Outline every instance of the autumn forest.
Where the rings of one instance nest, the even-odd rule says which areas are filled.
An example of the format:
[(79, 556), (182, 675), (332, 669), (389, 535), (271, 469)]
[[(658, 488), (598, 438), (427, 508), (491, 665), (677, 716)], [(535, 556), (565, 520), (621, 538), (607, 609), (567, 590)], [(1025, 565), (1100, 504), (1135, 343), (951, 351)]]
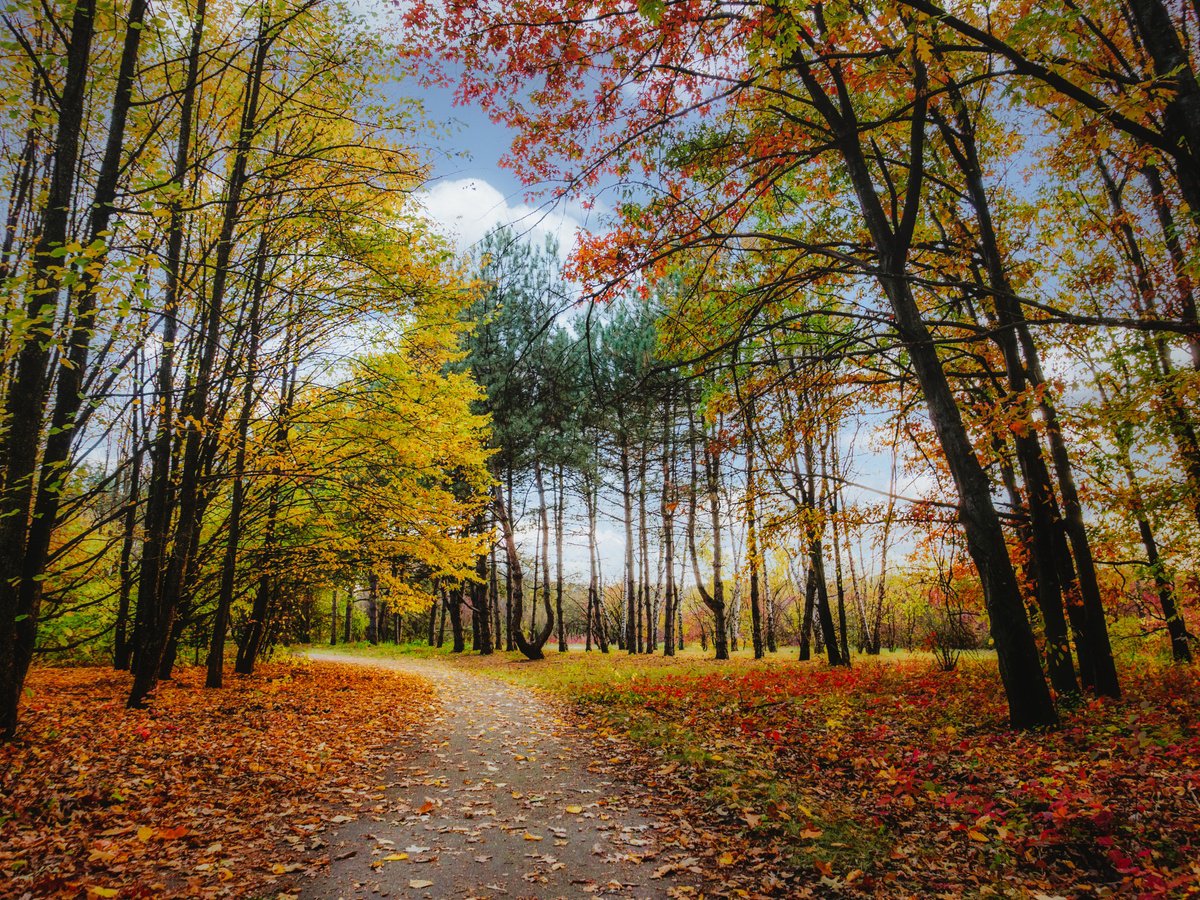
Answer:
[[(768, 2), (464, 0), (2, 0), (0, 17), (0, 897), (1200, 897), (1200, 113), (1200, 7), (1190, 0)], [(454, 181), (446, 159), (492, 154), (514, 195), (449, 216), (437, 200)], [(450, 105), (487, 127), (455, 126)]]

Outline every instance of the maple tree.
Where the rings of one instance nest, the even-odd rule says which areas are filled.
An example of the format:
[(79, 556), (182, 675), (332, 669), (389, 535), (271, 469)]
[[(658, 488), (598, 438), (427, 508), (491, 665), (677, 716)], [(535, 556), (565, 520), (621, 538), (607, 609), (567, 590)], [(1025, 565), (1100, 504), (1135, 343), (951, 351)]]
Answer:
[[(1144, 154), (1162, 154), (1172, 173), (1189, 164), (1186, 118), (1193, 76), (1182, 41), (1162, 37), (1155, 49), (1135, 45), (1152, 19), (1177, 38), (1193, 13), (1146, 2), (1121, 22), (1107, 8), (1081, 11), (1077, 70), (1064, 74), (1035, 50), (1057, 17), (1015, 8), (983, 28), (967, 9), (957, 18), (922, 3), (804, 9), (688, 2), (606, 6), (509, 3), (504, 9), (430, 0), (406, 13), (417, 40), (412, 57), (425, 77), (455, 82), (461, 102), (476, 103), (519, 132), (509, 162), (528, 180), (590, 204), (601, 189), (621, 195), (612, 230), (584, 238), (571, 272), (601, 294), (666, 277), (686, 259), (687, 300), (704, 328), (689, 328), (682, 359), (732, 352), (790, 323), (816, 331), (823, 316), (859, 323), (845, 352), (863, 359), (872, 351), (917, 387), (982, 588), (1014, 725), (1051, 724), (1057, 715), (1041, 669), (1043, 657), (1056, 693), (1119, 693), (1097, 572), (1076, 476), (1080, 466), (1059, 412), (1058, 387), (1044, 375), (1042, 334), (1055, 322), (1152, 334), (1168, 372), (1171, 345), (1190, 344), (1187, 305), (1191, 287), (1178, 279), (1194, 239), (1172, 224), (1159, 236), (1183, 298), (1179, 320), (1071, 309), (1071, 297), (1052, 295), (1070, 267), (1031, 264), (1005, 231), (1030, 214), (989, 181), (1020, 146), (1011, 97), (1027, 98), (1052, 133), (1074, 148), (1104, 120)], [(1126, 70), (1152, 69), (1170, 85), (1145, 106), (1104, 100), (1115, 58)], [(1028, 515), (1015, 549), (991, 493), (997, 463), (1008, 473), (1010, 504)], [(1164, 394), (1186, 465), (1191, 412), (1172, 384)], [(1172, 209), (1173, 189), (1187, 203), (1189, 175), (1157, 191), (1160, 224), (1188, 220)], [(1021, 597), (1026, 589), (1037, 599), (1041, 649)], [(1158, 109), (1165, 127), (1146, 126)]]

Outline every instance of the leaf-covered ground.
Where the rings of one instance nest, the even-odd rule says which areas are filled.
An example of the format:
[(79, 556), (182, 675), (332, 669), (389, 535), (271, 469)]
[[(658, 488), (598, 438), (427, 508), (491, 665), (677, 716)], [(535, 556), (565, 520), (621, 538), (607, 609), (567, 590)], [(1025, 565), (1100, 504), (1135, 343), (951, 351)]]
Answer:
[(463, 659), (462, 664), (571, 696), (581, 714), (598, 723), (600, 732), (626, 736), (654, 751), (643, 772), (647, 791), (685, 809), (692, 821), (711, 824), (710, 846), (729, 848), (714, 857), (749, 894), (798, 896), (831, 892), (885, 896), (954, 896), (998, 893), (1005, 896), (1183, 896), (1200, 894), (1200, 675), (1196, 668), (1130, 667), (1123, 672), (1125, 695), (1119, 702), (1089, 702), (1065, 712), (1063, 728), (1042, 735), (1009, 731), (993, 661), (976, 660), (947, 675), (920, 658), (886, 662), (859, 659), (851, 670), (832, 670), (819, 663), (733, 661), (722, 669), (693, 657), (675, 661), (573, 653), (538, 664)]
[(376, 780), (405, 753), (404, 741), (429, 714), (434, 698), (427, 682), (405, 674), (340, 665), (298, 662), (266, 664), (251, 678), (230, 678), (222, 691), (202, 689), (203, 670), (186, 668), (160, 689), (152, 710), (127, 710), (128, 675), (101, 668), (42, 669), (32, 672), (20, 740), (0, 747), (0, 895), (46, 897), (274, 896), (294, 891), (304, 872), (322, 865), (326, 826), (370, 808), (380, 795)]

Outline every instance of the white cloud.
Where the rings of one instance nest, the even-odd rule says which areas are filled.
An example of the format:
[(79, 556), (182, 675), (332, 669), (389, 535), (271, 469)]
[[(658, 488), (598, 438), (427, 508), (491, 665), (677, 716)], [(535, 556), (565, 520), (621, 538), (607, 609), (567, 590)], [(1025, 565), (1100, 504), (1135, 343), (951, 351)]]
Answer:
[(580, 231), (585, 227), (579, 210), (564, 204), (536, 208), (524, 202), (513, 202), (487, 181), (479, 178), (470, 178), (442, 180), (418, 194), (418, 200), (429, 218), (445, 236), (451, 239), (460, 253), (469, 252), (489, 230), (499, 225), (510, 225), (519, 233), (539, 243), (547, 235), (555, 235), (564, 256), (574, 248)]

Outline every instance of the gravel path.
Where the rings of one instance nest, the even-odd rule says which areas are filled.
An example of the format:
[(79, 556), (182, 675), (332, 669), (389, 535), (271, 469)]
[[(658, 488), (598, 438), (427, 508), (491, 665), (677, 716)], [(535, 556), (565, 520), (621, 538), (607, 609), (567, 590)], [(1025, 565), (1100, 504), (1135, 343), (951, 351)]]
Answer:
[(392, 783), (383, 810), (342, 825), (330, 838), (331, 869), (303, 892), (309, 898), (395, 897), (418, 898), (546, 898), (600, 896), (655, 898), (697, 895), (698, 863), (677, 848), (660, 845), (660, 837), (679, 828), (639, 810), (633, 787), (613, 779), (623, 760), (586, 731), (569, 725), (536, 693), (455, 668), (443, 661), (419, 659), (371, 660), (329, 652), (313, 652), (310, 658), (401, 670), (427, 678), (436, 688), (443, 711), (429, 723), (424, 749), (404, 769), (389, 776)]

